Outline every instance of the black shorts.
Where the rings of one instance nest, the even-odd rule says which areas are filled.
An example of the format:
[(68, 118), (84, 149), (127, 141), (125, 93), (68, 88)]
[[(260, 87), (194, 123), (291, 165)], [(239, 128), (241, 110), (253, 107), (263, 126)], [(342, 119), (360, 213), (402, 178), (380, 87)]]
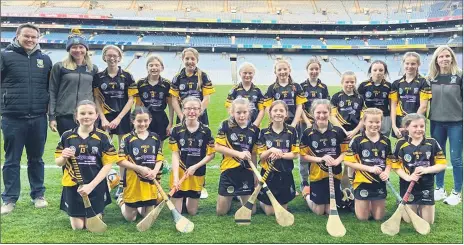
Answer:
[[(201, 114), (198, 120), (202, 123), (207, 126), (209, 126), (209, 122), (208, 117), (207, 110), (205, 109), (202, 115)], [(176, 123), (177, 124), (181, 123), (180, 122), (179, 118), (177, 116)]]
[[(417, 205), (433, 205), (435, 204), (434, 197), (434, 190), (433, 188), (425, 189), (419, 188), (421, 187), (416, 184), (411, 192), (409, 196), (408, 201), (406, 204)], [(400, 196), (403, 197), (406, 192), (407, 188), (401, 188), (401, 185), (400, 188)]]
[(161, 112), (153, 112), (151, 113), (152, 117), (152, 120), (149, 126), (149, 131), (156, 133), (161, 141), (165, 140), (168, 137), (166, 133), (166, 128), (167, 128), (169, 124), (169, 120), (165, 112), (163, 111), (159, 111)]
[(236, 168), (228, 169), (221, 173), (219, 183), (218, 194), (222, 196), (238, 196), (251, 195), (254, 190), (254, 179), (253, 172), (240, 166)]
[[(119, 124), (115, 129), (111, 129), (109, 133), (111, 135), (123, 135), (131, 132), (130, 112), (128, 112), (121, 120)], [(106, 116), (104, 117), (110, 122), (116, 118), (119, 114), (119, 112), (115, 112), (104, 115)], [(101, 127), (101, 122), (100, 125)]]
[(78, 126), (74, 119), (74, 116), (72, 115), (66, 115), (62, 116), (58, 116), (56, 117), (57, 129), (60, 136), (66, 131), (72, 129), (76, 128)]
[(176, 192), (175, 193), (172, 197), (173, 198), (188, 198), (199, 199), (201, 194), (201, 191), (180, 191), (180, 190)]
[(387, 196), (387, 193), (385, 181), (380, 183), (371, 184), (365, 183), (361, 183), (354, 191), (354, 195), (355, 199), (360, 200), (385, 200)]
[[(82, 198), (78, 192), (77, 193), (78, 185), (70, 187), (64, 186), (62, 192), (60, 207), (60, 209), (64, 211), (71, 217), (86, 217), (85, 209)], [(106, 206), (111, 203), (111, 197), (107, 185), (107, 181), (103, 181), (90, 193), (89, 197), (92, 207), (92, 208), (96, 214), (102, 213), (105, 207)]]
[(134, 208), (145, 207), (157, 205), (157, 201), (155, 200), (150, 200), (146, 201), (141, 201), (133, 203), (127, 203), (126, 201), (125, 205), (131, 208)]
[[(266, 181), (268, 187), (279, 203), (283, 205), (288, 203), (295, 198), (295, 186), (292, 172), (277, 172), (274, 171), (270, 172)], [(267, 205), (272, 205), (266, 193), (262, 189), (258, 196), (258, 200)], [(261, 169), (261, 175), (264, 175), (266, 171), (263, 169)]]
[[(321, 180), (315, 182), (311, 181), (310, 184), (310, 200), (314, 202), (314, 203), (318, 205), (329, 204), (330, 202), (329, 177), (328, 179), (328, 177)], [(337, 205), (340, 205), (341, 197), (341, 193), (340, 180), (334, 178), (334, 182), (335, 196)]]

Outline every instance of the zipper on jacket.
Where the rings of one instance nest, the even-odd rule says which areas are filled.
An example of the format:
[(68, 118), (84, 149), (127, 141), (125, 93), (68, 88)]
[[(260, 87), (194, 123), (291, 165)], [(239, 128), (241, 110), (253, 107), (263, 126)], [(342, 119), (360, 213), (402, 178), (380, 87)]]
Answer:
[(78, 100), (79, 91), (81, 76), (81, 74), (78, 70), (79, 77), (77, 87), (76, 102), (76, 104), (74, 108), (77, 108), (77, 105), (79, 101)]
[(28, 53), (28, 57), (29, 63), (28, 61), (29, 69), (29, 84), (28, 91), (29, 97), (28, 95), (29, 99), (29, 116), (32, 112), (32, 85), (31, 68), (31, 59), (29, 54)]

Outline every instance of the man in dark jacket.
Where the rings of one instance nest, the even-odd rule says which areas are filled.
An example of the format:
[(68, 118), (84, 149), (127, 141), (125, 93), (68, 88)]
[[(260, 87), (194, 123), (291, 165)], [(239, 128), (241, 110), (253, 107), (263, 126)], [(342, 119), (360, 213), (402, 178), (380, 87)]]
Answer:
[(1, 207), (1, 214), (7, 214), (13, 211), (20, 194), (20, 162), (23, 148), (26, 148), (28, 168), (27, 169), (31, 191), (30, 195), (36, 208), (43, 208), (48, 205), (44, 197), (44, 163), (42, 159), (47, 133), (47, 111), (49, 99), (48, 85), (52, 63), (49, 57), (40, 51), (40, 47), (38, 43), (40, 32), (39, 28), (31, 24), (24, 24), (19, 26), (16, 32), (16, 37), (13, 41), (1, 54), (0, 60), (1, 74), (1, 111), (2, 115), (1, 126), (4, 139), (5, 162), (2, 170), (3, 174), (4, 190), (2, 194), (3, 203)]

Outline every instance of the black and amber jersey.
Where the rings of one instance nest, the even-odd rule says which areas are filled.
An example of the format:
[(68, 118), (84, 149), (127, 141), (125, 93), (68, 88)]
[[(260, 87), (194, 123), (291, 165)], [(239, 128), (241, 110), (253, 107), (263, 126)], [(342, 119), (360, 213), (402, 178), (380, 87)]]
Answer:
[(252, 123), (253, 122), (255, 121), (258, 115), (259, 111), (264, 110), (264, 97), (261, 91), (258, 87), (253, 84), (252, 83), (249, 91), (244, 88), (242, 83), (237, 84), (239, 85), (234, 86), (230, 92), (229, 93), (227, 99), (225, 103), (225, 107), (228, 108), (230, 107), (232, 102), (237, 98), (246, 98), (250, 101), (251, 113), (250, 118)]
[(152, 85), (148, 82), (148, 78), (143, 78), (139, 80), (133, 85), (129, 89), (129, 95), (134, 97), (137, 103), (140, 101), (149, 111), (154, 112), (164, 111), (167, 105), (168, 101), (168, 97), (170, 97), (169, 91), (171, 86), (169, 80), (160, 76), (159, 81), (156, 85)]
[[(134, 164), (154, 169), (156, 162), (163, 161), (164, 157), (162, 152), (161, 143), (158, 137), (155, 133), (149, 132), (148, 138), (144, 139), (139, 138), (137, 134), (133, 131), (125, 135), (124, 135), (120, 143), (119, 156), (121, 159), (125, 159)], [(147, 182), (154, 183), (150, 180), (144, 178), (137, 173), (136, 173), (140, 180)], [(128, 171), (134, 171), (132, 170), (125, 170)]]
[(424, 77), (418, 74), (414, 80), (410, 82), (405, 81), (407, 80), (405, 75), (401, 78), (393, 82), (391, 89), (391, 100), (397, 103), (396, 115), (400, 116), (404, 116), (411, 113), (416, 113), (420, 105), (420, 100), (430, 100), (432, 97), (431, 89)]
[[(397, 169), (402, 168), (408, 175), (414, 172), (416, 167), (428, 167), (437, 164), (447, 164), (446, 159), (440, 145), (438, 143), (434, 138), (424, 138), (418, 146), (411, 143), (411, 138), (408, 137), (398, 140), (394, 152), (395, 160), (392, 165), (392, 168)], [(434, 185), (434, 174), (426, 174), (421, 176), (416, 185), (421, 185), (422, 189), (433, 189)], [(409, 182), (408, 182), (400, 178), (400, 184), (404, 188), (408, 189)]]
[(284, 87), (282, 87), (277, 81), (269, 86), (267, 91), (264, 97), (264, 107), (270, 107), (274, 100), (282, 100), (287, 104), (288, 108), (288, 117), (287, 122), (291, 122), (295, 116), (296, 109), (297, 105), (303, 105), (307, 100), (303, 91), (301, 87), (298, 83), (291, 82)]
[[(258, 139), (259, 135), (259, 128), (254, 125), (250, 122), (249, 125), (242, 129), (233, 119), (229, 126), (229, 121), (225, 119), (221, 124), (216, 137), (216, 143), (220, 145), (240, 152), (247, 151), (251, 152), (256, 151), (256, 143)], [(224, 170), (235, 168), (241, 166), (241, 159), (223, 154), (223, 158), (221, 162), (221, 172), (226, 171)]]
[[(214, 93), (215, 90), (209, 77), (207, 74), (198, 68), (197, 67), (195, 71), (192, 76), (188, 76), (185, 71), (185, 67), (177, 74), (176, 74), (172, 81), (169, 93), (173, 96), (182, 100), (189, 96), (193, 96), (203, 101), (203, 97)], [(200, 86), (199, 81), (202, 81)]]
[(342, 90), (333, 95), (331, 99), (332, 109), (332, 115), (336, 115), (335, 116), (345, 130), (350, 131), (354, 129), (359, 124), (362, 110), (365, 109), (364, 99), (357, 93), (355, 93), (352, 95), (348, 95)]
[[(279, 149), (284, 153), (288, 153), (290, 152), (298, 154), (299, 152), (299, 139), (295, 128), (289, 125), (285, 124), (282, 132), (278, 133), (274, 132), (272, 128), (272, 122), (268, 127), (261, 130), (257, 143), (257, 154), (259, 155), (265, 151), (273, 147)], [(292, 172), (294, 165), (293, 160), (279, 159), (274, 162), (273, 169), (274, 171), (283, 172)], [(259, 161), (261, 165), (266, 171), (269, 167), (268, 159)]]
[[(351, 141), (347, 152), (344, 158), (344, 161), (371, 166), (376, 166), (380, 168), (384, 171), (387, 166), (391, 166), (395, 158), (392, 154), (390, 140), (385, 136), (381, 134), (379, 139), (377, 142), (373, 142), (363, 133), (356, 135)], [(374, 184), (383, 182), (378, 175), (366, 171), (356, 170), (354, 175), (353, 188), (355, 189), (362, 183)]]
[(108, 74), (107, 69), (94, 75), (93, 82), (94, 94), (99, 98), (102, 103), (102, 109), (104, 114), (122, 111), (126, 104), (129, 96), (128, 89), (134, 82), (133, 76), (128, 72), (119, 67), (117, 75), (114, 77), (112, 77)]
[[(184, 121), (183, 123), (177, 124), (172, 130), (169, 140), (169, 146), (172, 151), (179, 152), (180, 158), (179, 166), (185, 171), (191, 166), (195, 165), (208, 155), (215, 153), (214, 146), (214, 139), (209, 128), (201, 123), (198, 129), (194, 132), (190, 132), (187, 127)], [(196, 171), (194, 175), (197, 176), (204, 176), (206, 171), (206, 165), (204, 165)]]
[[(335, 159), (339, 157), (342, 152), (341, 147), (341, 143), (345, 140), (346, 135), (341, 127), (333, 126), (330, 122), (327, 129), (323, 134), (315, 127), (307, 128), (303, 133), (300, 148), (300, 154), (303, 156), (307, 155), (317, 157), (323, 157), (324, 155), (328, 155)], [(323, 163), (310, 162), (309, 180), (315, 182), (328, 177), (328, 167)], [(335, 178), (340, 180), (342, 177), (342, 166), (341, 164), (332, 168)]]
[(391, 84), (385, 80), (382, 80), (377, 86), (371, 79), (361, 83), (358, 88), (358, 93), (363, 97), (366, 108), (377, 108), (382, 110), (384, 116), (390, 116), (390, 108), (391, 88)]
[[(120, 160), (109, 136), (105, 131), (96, 128), (90, 133), (88, 137), (84, 139), (79, 136), (77, 132), (78, 128), (74, 128), (63, 133), (56, 149), (55, 154), (55, 158), (60, 157), (63, 149), (68, 148), (75, 150), (75, 157), (69, 159), (63, 168), (62, 186), (75, 186), (79, 180), (82, 180), (84, 184), (90, 183), (97, 175), (103, 166), (104, 165), (116, 163)], [(76, 163), (80, 174), (75, 171)]]
[(305, 115), (306, 115), (311, 122), (313, 122), (313, 116), (311, 115), (310, 110), (312, 103), (315, 99), (329, 99), (329, 94), (327, 86), (318, 79), (317, 82), (316, 86), (312, 86), (309, 80), (309, 78), (302, 83), (301, 84), (302, 89), (304, 93), (304, 97), (308, 100), (304, 103), (303, 107)]

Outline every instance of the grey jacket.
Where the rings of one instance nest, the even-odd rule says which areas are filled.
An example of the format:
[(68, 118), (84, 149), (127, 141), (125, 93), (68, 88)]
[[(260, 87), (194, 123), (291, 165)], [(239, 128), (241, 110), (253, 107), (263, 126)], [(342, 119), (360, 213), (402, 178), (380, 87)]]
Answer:
[(463, 80), (462, 73), (454, 75), (449, 74), (445, 75), (439, 75), (434, 79), (428, 82), (430, 83), (432, 92), (432, 97), (429, 116), (429, 119), (433, 121), (444, 122), (458, 122), (463, 120)]
[(92, 85), (93, 77), (98, 71), (98, 67), (93, 64), (93, 68), (90, 72), (86, 66), (80, 66), (75, 70), (71, 70), (64, 68), (62, 62), (58, 62), (52, 67), (49, 89), (50, 93), (49, 114), (49, 120), (55, 120), (56, 116), (72, 115), (78, 102), (84, 100), (94, 100), (93, 95), (93, 90)]

